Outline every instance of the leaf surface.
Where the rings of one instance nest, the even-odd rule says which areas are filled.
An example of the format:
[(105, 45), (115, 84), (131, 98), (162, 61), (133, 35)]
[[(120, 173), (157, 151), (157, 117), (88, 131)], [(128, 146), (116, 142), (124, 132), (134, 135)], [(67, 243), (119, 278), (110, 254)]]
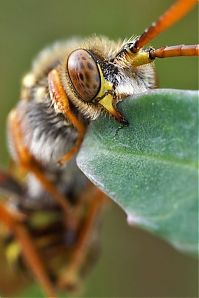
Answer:
[(78, 166), (88, 177), (94, 183), (123, 208), (127, 215), (128, 223), (136, 224), (164, 238), (180, 250), (197, 253), (198, 249), (198, 135), (198, 91), (170, 90), (158, 89), (151, 92), (127, 99), (119, 104), (119, 109), (129, 122), (129, 127), (122, 127), (113, 119), (103, 116), (92, 122), (88, 131), (77, 159)]

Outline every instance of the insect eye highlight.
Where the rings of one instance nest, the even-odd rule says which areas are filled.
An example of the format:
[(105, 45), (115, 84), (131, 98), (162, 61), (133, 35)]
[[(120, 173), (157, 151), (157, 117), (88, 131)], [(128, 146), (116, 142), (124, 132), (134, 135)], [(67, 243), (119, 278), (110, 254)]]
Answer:
[(101, 80), (99, 70), (96, 62), (91, 54), (86, 50), (82, 49), (79, 49), (74, 51), (69, 55), (67, 64), (67, 68), (70, 80), (73, 86), (74, 90), (81, 99), (87, 102), (91, 102), (97, 95), (100, 89), (101, 84)]

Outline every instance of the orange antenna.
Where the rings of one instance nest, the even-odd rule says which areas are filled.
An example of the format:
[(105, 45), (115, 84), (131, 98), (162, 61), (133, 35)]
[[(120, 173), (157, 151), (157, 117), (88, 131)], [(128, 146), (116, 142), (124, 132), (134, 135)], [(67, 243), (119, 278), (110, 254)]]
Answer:
[(173, 57), (186, 56), (199, 56), (199, 45), (177, 45), (175, 46), (170, 46), (162, 47), (158, 49), (152, 49), (149, 51), (149, 55), (150, 59), (161, 58)]
[(197, 0), (178, 0), (161, 16), (159, 18), (156, 22), (152, 23), (152, 25), (147, 29), (144, 32), (137, 40), (134, 45), (132, 49), (133, 52), (138, 52), (140, 48), (147, 44), (153, 39), (159, 35), (162, 32), (168, 28), (180, 19), (191, 10), (191, 8), (199, 1)]

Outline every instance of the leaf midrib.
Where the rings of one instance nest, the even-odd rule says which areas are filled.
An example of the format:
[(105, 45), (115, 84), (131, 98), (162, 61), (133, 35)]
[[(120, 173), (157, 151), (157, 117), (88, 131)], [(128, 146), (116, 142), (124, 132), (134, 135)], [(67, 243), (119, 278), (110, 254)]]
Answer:
[(125, 157), (126, 159), (126, 155), (129, 155), (137, 157), (144, 159), (147, 159), (151, 161), (157, 161), (170, 165), (174, 165), (183, 167), (188, 168), (192, 170), (198, 170), (198, 165), (191, 161), (189, 162), (177, 159), (162, 158), (162, 157), (154, 155), (147, 155), (142, 153), (142, 154), (133, 151), (129, 151), (126, 146), (125, 149), (125, 155), (124, 152), (117, 148), (118, 149), (111, 147), (110, 146), (108, 150), (105, 144), (101, 143), (99, 148), (98, 149), (99, 152), (103, 151), (101, 150), (108, 152), (108, 154), (113, 154), (117, 153), (119, 155), (123, 155), (123, 159)]

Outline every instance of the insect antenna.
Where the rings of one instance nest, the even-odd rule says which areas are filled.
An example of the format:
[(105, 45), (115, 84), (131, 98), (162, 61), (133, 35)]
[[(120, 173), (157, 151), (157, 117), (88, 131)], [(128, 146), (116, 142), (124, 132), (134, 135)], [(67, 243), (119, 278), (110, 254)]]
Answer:
[(199, 0), (178, 0), (167, 10), (160, 16), (156, 22), (152, 23), (152, 25), (146, 29), (142, 35), (137, 39), (132, 49), (131, 50), (135, 53), (139, 51), (140, 49), (151, 41), (161, 33), (171, 26), (189, 12), (192, 8), (198, 1)]
[(149, 55), (150, 59), (161, 58), (173, 57), (184, 56), (199, 56), (199, 45), (177, 45), (175, 46), (170, 46), (162, 47), (158, 49), (152, 49), (149, 51)]

